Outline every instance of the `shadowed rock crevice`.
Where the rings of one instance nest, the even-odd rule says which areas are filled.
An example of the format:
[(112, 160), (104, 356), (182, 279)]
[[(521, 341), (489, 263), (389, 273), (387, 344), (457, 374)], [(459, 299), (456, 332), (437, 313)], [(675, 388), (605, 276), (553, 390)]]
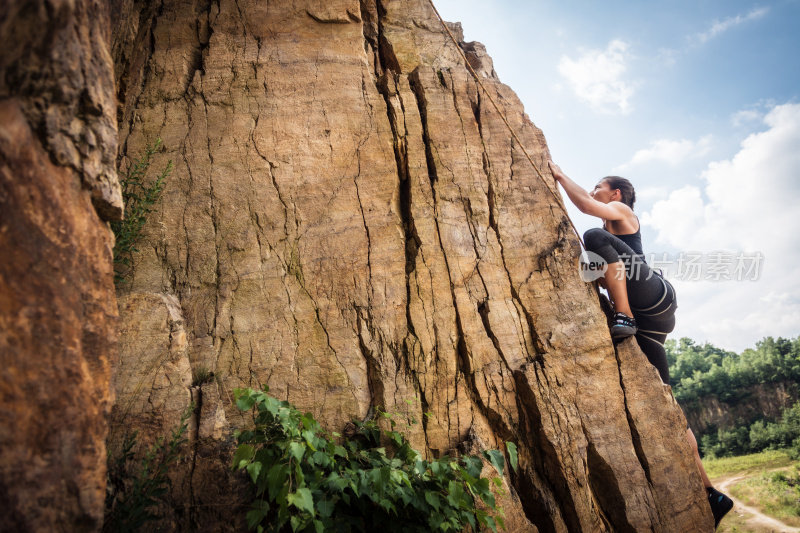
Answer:
[(366, 335), (372, 336), (366, 330), (371, 329), (369, 316), (365, 317), (366, 311), (356, 307), (357, 323), (357, 331), (360, 351), (365, 361), (367, 368), (367, 380), (371, 399), (370, 406), (371, 411), (378, 409), (385, 411), (387, 406), (385, 395), (384, 379), (387, 377), (382, 367), (380, 359), (375, 356), (376, 354), (368, 347), (368, 343), (365, 339)]
[(635, 528), (630, 524), (624, 511), (620, 506), (620, 502), (624, 502), (624, 498), (617, 488), (614, 477), (614, 472), (598, 452), (590, 440), (587, 451), (587, 466), (592, 493), (602, 512), (600, 516), (610, 531), (626, 533), (635, 532)]
[[(539, 407), (541, 400), (533, 389), (540, 386), (538, 382), (540, 371), (536, 362), (527, 364), (513, 375), (517, 383), (518, 399), (521, 417), (521, 435), (523, 440), (528, 443), (526, 447), (530, 468), (536, 472), (535, 478), (538, 483), (534, 486), (530, 480), (520, 480), (518, 487), (523, 506), (530, 520), (539, 526), (541, 531), (558, 531), (565, 527), (570, 531), (581, 531), (580, 525), (569, 488), (569, 481), (562, 470), (555, 466), (560, 464), (559, 453), (548, 436), (552, 432), (545, 429)], [(558, 509), (558, 513), (553, 513), (554, 508)]]
[[(652, 485), (651, 475), (646, 456), (642, 447), (642, 440), (636, 427), (636, 424), (632, 416), (632, 414), (628, 406), (627, 395), (622, 374), (620, 371), (620, 387), (623, 392), (623, 397), (625, 405), (625, 413), (629, 428), (633, 445), (636, 452), (637, 458), (643, 469), (645, 475), (649, 483)], [(615, 354), (618, 364), (620, 364), (619, 354), (617, 352), (615, 346)]]
[(195, 23), (196, 46), (191, 52), (188, 71), (184, 85), (184, 94), (188, 91), (190, 86), (193, 82), (197, 73), (202, 77), (205, 73), (204, 62), (206, 52), (213, 32), (212, 11), (212, 6), (219, 12), (219, 2), (214, 0), (206, 0), (197, 4), (197, 11)]

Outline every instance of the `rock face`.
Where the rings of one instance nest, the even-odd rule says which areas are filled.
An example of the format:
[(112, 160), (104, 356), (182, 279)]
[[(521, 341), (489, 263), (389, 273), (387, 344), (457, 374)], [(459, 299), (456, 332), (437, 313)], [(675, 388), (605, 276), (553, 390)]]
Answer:
[[(515, 441), (520, 453), (520, 472), (507, 478), (506, 514), (515, 531), (713, 531), (713, 522), (685, 438), (685, 420), (654, 370), (631, 341), (613, 349), (595, 291), (579, 279), (576, 264), (579, 248), (561, 207), (538, 177), (473, 79), (425, 0), (314, 0), (279, 2), (221, 0), (217, 2), (123, 2), (115, 7), (114, 52), (120, 110), (120, 154), (125, 165), (158, 136), (168, 149), (153, 164), (176, 163), (128, 284), (121, 296), (121, 335), (114, 431), (136, 426), (149, 435), (166, 433), (194, 398), (200, 406), (193, 421), (196, 447), (174, 495), (185, 512), (176, 514), (176, 528), (219, 530), (240, 526), (243, 512), (219, 504), (220, 484), (208, 472), (224, 472), (231, 430), (247, 423), (230, 400), (233, 387), (268, 385), (272, 393), (310, 411), (330, 428), (341, 428), (350, 418), (367, 418), (378, 407), (418, 421), (409, 436), (414, 446), (435, 457), (468, 442), (504, 449), (504, 441)], [(460, 45), (540, 168), (546, 168), (547, 149), (543, 134), (530, 122), (514, 92), (499, 82), (484, 48), (475, 42)], [(213, 371), (212, 382), (193, 385), (191, 375)]]
[(0, 32), (0, 207), (0, 352), (3, 361), (0, 382), (0, 527), (0, 531), (95, 531), (102, 525), (105, 483), (107, 419), (112, 402), (110, 385), (111, 365), (116, 355), (117, 309), (113, 283), (111, 231), (103, 220), (120, 216), (123, 208), (115, 171), (117, 139), (113, 71), (109, 49), (109, 18), (101, 1), (39, 2), (4, 1)]
[(727, 429), (758, 419), (775, 419), (780, 418), (782, 412), (793, 405), (800, 396), (797, 382), (779, 382), (766, 385), (760, 384), (745, 390), (735, 402), (727, 402), (712, 396), (701, 400), (688, 402), (684, 406), (686, 417), (691, 427), (698, 436), (714, 428)]

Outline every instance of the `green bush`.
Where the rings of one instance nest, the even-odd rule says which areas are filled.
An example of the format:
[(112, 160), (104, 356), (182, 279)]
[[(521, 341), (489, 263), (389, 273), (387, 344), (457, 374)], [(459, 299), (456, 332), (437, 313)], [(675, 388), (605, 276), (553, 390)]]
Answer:
[[(503, 527), (502, 510), (497, 508), (489, 479), (481, 477), (483, 462), (479, 457), (442, 458), (430, 461), (423, 460), (401, 433), (394, 431), (394, 423), (388, 415), (392, 431), (382, 431), (376, 422), (357, 423), (354, 435), (337, 445), (338, 434), (327, 435), (309, 413), (303, 414), (288, 403), (269, 396), (265, 390), (235, 389), (236, 404), (241, 411), (253, 410), (255, 429), (237, 433), (239, 445), (233, 461), (233, 468), (246, 471), (256, 490), (256, 499), (247, 515), (248, 526), (259, 531), (282, 531), (288, 526), (294, 531), (460, 531), (468, 525), (474, 529)], [(487, 450), (484, 455), (502, 476), (505, 456), (499, 450)], [(507, 443), (510, 464), (516, 469), (516, 449), (513, 443)], [(475, 505), (478, 499), (484, 503), (489, 512)], [(493, 482), (500, 488), (501, 480), (494, 477)]]
[[(753, 387), (800, 380), (800, 336), (792, 339), (767, 337), (756, 343), (756, 347), (746, 349), (737, 354), (716, 347), (708, 343), (699, 344), (687, 338), (665, 341), (665, 347), (670, 373), (670, 382), (674, 396), (685, 410), (701, 408), (705, 399), (712, 398), (732, 406), (745, 402), (752, 397)], [(800, 407), (795, 406), (785, 412), (779, 421), (742, 419), (733, 427), (725, 429), (709, 428), (702, 434), (696, 435), (702, 454), (717, 457), (756, 452), (766, 449), (785, 449), (800, 456)]]
[(172, 431), (168, 441), (161, 437), (147, 449), (140, 460), (135, 460), (135, 451), (137, 440), (136, 432), (124, 438), (121, 453), (113, 459), (109, 450), (104, 524), (103, 531), (109, 533), (129, 533), (139, 532), (147, 523), (160, 519), (156, 507), (162, 503), (170, 485), (168, 474), (169, 468), (180, 460), (180, 447), (188, 441), (184, 437), (193, 407), (191, 405), (182, 416), (178, 427)]
[(772, 472), (770, 481), (775, 485), (775, 491), (778, 495), (784, 507), (787, 507), (794, 516), (800, 516), (800, 467), (796, 466), (789, 471)]
[(700, 440), (700, 449), (704, 456), (722, 457), (760, 452), (767, 449), (786, 450), (794, 457), (800, 457), (800, 401), (784, 410), (780, 418), (773, 422), (758, 420), (749, 425), (742, 425), (727, 429), (715, 429), (704, 434)]
[(136, 245), (140, 237), (148, 216), (153, 211), (153, 206), (160, 196), (164, 186), (164, 182), (172, 170), (172, 161), (169, 161), (158, 177), (150, 185), (145, 182), (146, 176), (150, 166), (152, 156), (162, 147), (160, 138), (145, 149), (144, 154), (131, 165), (120, 179), (124, 206), (124, 220), (112, 222), (111, 227), (115, 237), (115, 244), (113, 252), (115, 279), (115, 284), (119, 285), (124, 282), (132, 267), (133, 253), (138, 251)]

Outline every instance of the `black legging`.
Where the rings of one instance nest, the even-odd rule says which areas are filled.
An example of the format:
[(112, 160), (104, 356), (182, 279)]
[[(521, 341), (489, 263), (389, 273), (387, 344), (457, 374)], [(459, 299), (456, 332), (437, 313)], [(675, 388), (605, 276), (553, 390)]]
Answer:
[(626, 284), (629, 303), (638, 327), (636, 339), (643, 352), (658, 371), (663, 382), (669, 385), (669, 373), (666, 355), (663, 344), (675, 325), (676, 296), (673, 286), (659, 274), (648, 266), (641, 255), (636, 254), (624, 241), (602, 228), (593, 228), (584, 233), (584, 242), (587, 250), (599, 254), (608, 264), (623, 261), (626, 271)]

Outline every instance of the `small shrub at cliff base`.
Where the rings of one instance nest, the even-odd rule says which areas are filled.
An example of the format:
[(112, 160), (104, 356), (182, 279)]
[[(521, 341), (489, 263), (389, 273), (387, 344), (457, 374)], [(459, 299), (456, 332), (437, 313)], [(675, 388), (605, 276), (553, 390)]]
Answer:
[(132, 533), (141, 531), (146, 524), (160, 518), (156, 511), (157, 506), (162, 503), (170, 484), (168, 470), (181, 459), (180, 448), (187, 441), (184, 435), (188, 426), (188, 420), (194, 408), (193, 404), (183, 414), (177, 428), (173, 429), (169, 440), (160, 438), (146, 450), (141, 460), (135, 461), (136, 433), (125, 437), (120, 455), (115, 459), (109, 454), (103, 531), (110, 533)]
[[(400, 432), (381, 430), (376, 422), (356, 423), (357, 429), (353, 437), (336, 444), (337, 432), (328, 436), (310, 414), (303, 414), (288, 403), (269, 396), (265, 390), (235, 389), (236, 404), (241, 411), (253, 411), (255, 428), (237, 433), (239, 445), (233, 460), (233, 468), (246, 471), (256, 490), (256, 499), (246, 517), (249, 527), (258, 531), (308, 531), (317, 533), (332, 531), (460, 531), (468, 525), (474, 530), (487, 527), (496, 532), (498, 524), (503, 527), (502, 510), (496, 506), (489, 479), (481, 477), (483, 461), (475, 456), (423, 460)], [(483, 453), (502, 476), (504, 462), (503, 454), (495, 449)], [(501, 480), (494, 477), (493, 482), (500, 488)]]
[(214, 377), (214, 372), (210, 371), (207, 367), (202, 366), (192, 370), (192, 386), (200, 386), (206, 383), (213, 381)]
[(140, 237), (148, 216), (152, 211), (153, 206), (160, 196), (164, 186), (164, 182), (174, 166), (170, 160), (152, 184), (146, 184), (145, 179), (150, 166), (152, 156), (162, 147), (160, 138), (145, 149), (144, 154), (128, 167), (127, 171), (121, 175), (120, 181), (124, 205), (124, 220), (112, 222), (111, 226), (115, 236), (115, 244), (113, 252), (115, 277), (115, 283), (119, 285), (124, 282), (132, 266), (133, 253), (138, 251), (136, 245)]

